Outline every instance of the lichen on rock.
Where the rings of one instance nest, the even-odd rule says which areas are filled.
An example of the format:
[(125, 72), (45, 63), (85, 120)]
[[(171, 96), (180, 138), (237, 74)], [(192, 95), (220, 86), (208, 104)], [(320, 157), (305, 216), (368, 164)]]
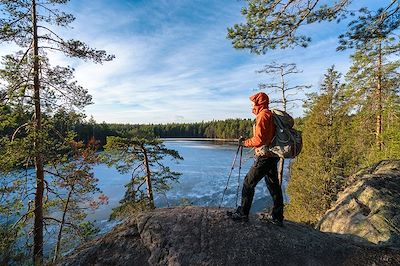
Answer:
[(376, 244), (400, 248), (400, 160), (386, 160), (380, 162), (369, 168), (362, 170), (350, 178), (346, 189), (338, 195), (338, 199), (326, 213), (317, 226), (322, 232), (331, 232), (356, 235)]

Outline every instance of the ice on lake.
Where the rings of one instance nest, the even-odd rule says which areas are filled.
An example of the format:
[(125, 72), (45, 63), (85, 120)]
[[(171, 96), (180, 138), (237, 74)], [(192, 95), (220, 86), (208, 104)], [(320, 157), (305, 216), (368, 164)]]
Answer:
[[(184, 201), (196, 206), (211, 206), (216, 207), (220, 205), (223, 192), (226, 186), (228, 178), (237, 149), (237, 146), (233, 144), (220, 144), (210, 141), (165, 141), (166, 148), (177, 150), (184, 159), (177, 163), (174, 161), (166, 161), (166, 164), (174, 171), (182, 173), (178, 183), (173, 183), (172, 188), (164, 195), (155, 194), (155, 203), (157, 207), (175, 206), (180, 204)], [(104, 221), (108, 219), (112, 209), (118, 205), (125, 192), (125, 185), (131, 178), (130, 174), (121, 174), (114, 168), (110, 168), (102, 164), (94, 168), (95, 175), (99, 180), (99, 187), (109, 198), (109, 203), (89, 213), (88, 220)], [(239, 155), (238, 157), (225, 194), (222, 206), (233, 208), (236, 206), (236, 200), (238, 185)], [(271, 205), (271, 198), (263, 180), (257, 185), (253, 203), (252, 212), (257, 212)], [(240, 204), (241, 185), (246, 174), (253, 162), (252, 151), (244, 148), (241, 167), (238, 204)], [(283, 188), (285, 188), (287, 183), (287, 164), (285, 161), (284, 181)], [(287, 195), (284, 193), (285, 201)]]

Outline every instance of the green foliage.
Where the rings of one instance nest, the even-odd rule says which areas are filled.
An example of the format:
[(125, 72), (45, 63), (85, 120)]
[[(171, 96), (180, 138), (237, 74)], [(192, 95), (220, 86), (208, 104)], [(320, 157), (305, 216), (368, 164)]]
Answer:
[(246, 0), (247, 6), (242, 9), (241, 13), (246, 19), (246, 23), (236, 24), (228, 29), (228, 33), (227, 37), (232, 40), (233, 47), (237, 49), (248, 49), (252, 52), (258, 54), (262, 54), (271, 49), (275, 49), (279, 48), (284, 49), (289, 47), (298, 46), (307, 47), (311, 40), (311, 38), (298, 32), (302, 26), (316, 22), (338, 20), (343, 19), (347, 13), (345, 9), (351, 1), (347, 0), (338, 1), (329, 5), (318, 5), (321, 0), (314, 0), (310, 1), (302, 0), (289, 1), (281, 0)]
[(110, 216), (110, 220), (118, 219), (122, 219), (128, 217), (134, 217), (139, 213), (143, 211), (151, 209), (150, 204), (147, 198), (143, 196), (142, 200), (133, 202), (134, 201), (121, 201), (119, 206), (116, 207), (112, 209), (112, 212)]
[(250, 119), (229, 119), (221, 121), (215, 121), (195, 123), (183, 123), (139, 125), (140, 124), (111, 124), (103, 123), (99, 124), (92, 120), (85, 122), (79, 122), (70, 125), (77, 133), (77, 139), (82, 140), (86, 143), (92, 137), (100, 141), (100, 146), (105, 145), (107, 136), (113, 136), (124, 137), (135, 136), (141, 138), (206, 138), (229, 139), (236, 139), (240, 136), (251, 136), (253, 121)]
[[(98, 162), (97, 146), (95, 141), (90, 141), (88, 145), (72, 140), (77, 136), (69, 130), (68, 121), (79, 120), (79, 115), (65, 112), (61, 110), (53, 117), (45, 116), (40, 136), (42, 140), (42, 149), (46, 151), (44, 159), (46, 177), (45, 186), (44, 219), (47, 226), (53, 225), (57, 229), (62, 224), (61, 251), (69, 250), (85, 239), (85, 236), (79, 237), (83, 231), (78, 227), (79, 223), (85, 219), (87, 210), (96, 208), (101, 204), (107, 204), (107, 198), (97, 187), (97, 179), (93, 176), (92, 166)], [(33, 191), (35, 182), (32, 159), (36, 153), (32, 146), (33, 132), (29, 126), (25, 126), (16, 133), (3, 134), (0, 152), (0, 187), (0, 211), (1, 227), (6, 226), (10, 223), (14, 224), (16, 241), (21, 244), (20, 238), (26, 237), (26, 229), (30, 227), (32, 221), (34, 196)], [(9, 123), (10, 128), (14, 123)], [(3, 240), (8, 241), (9, 237)], [(23, 245), (18, 247), (23, 249)]]
[[(383, 64), (382, 78), (383, 82), (382, 107), (383, 107), (382, 118), (383, 123), (382, 136), (383, 148), (378, 150), (375, 133), (376, 125), (376, 116), (375, 91), (370, 89), (375, 80), (373, 64), (371, 60), (375, 57), (357, 52), (353, 57), (354, 63), (346, 77), (350, 82), (345, 86), (339, 84), (340, 76), (332, 67), (327, 73), (319, 95), (311, 95), (307, 107), (306, 115), (303, 120), (304, 124), (299, 126), (303, 132), (303, 151), (291, 166), (291, 180), (288, 186), (288, 191), (290, 202), (286, 209), (286, 215), (288, 219), (311, 224), (315, 224), (336, 199), (337, 193), (342, 190), (345, 183), (345, 178), (353, 174), (359, 169), (370, 165), (380, 160), (400, 158), (400, 113), (399, 76), (395, 74), (399, 67), (398, 62), (393, 60)], [(372, 66), (369, 72), (367, 66)]]
[[(54, 200), (49, 200), (44, 206), (47, 214), (44, 218), (48, 224), (54, 224), (57, 228), (58, 237), (56, 245), (55, 258), (64, 251), (71, 249), (82, 241), (86, 241), (89, 236), (89, 224), (82, 228), (81, 224), (86, 217), (87, 211), (96, 209), (102, 204), (108, 204), (108, 197), (102, 193), (97, 186), (98, 180), (92, 171), (92, 166), (99, 162), (99, 156), (97, 152), (96, 140), (91, 140), (86, 146), (81, 142), (77, 142), (73, 140), (74, 134), (68, 134), (65, 145), (68, 147), (67, 152), (63, 157), (60, 153), (60, 148), (54, 150), (55, 154), (52, 157), (51, 168), (46, 168), (46, 172), (49, 176), (50, 184), (46, 187), (48, 194)], [(95, 229), (92, 225), (93, 234)]]
[[(382, 149), (378, 149), (376, 145), (371, 145), (368, 147), (366, 155), (362, 158), (363, 162), (363, 165), (369, 166), (381, 160), (388, 159), (400, 159), (400, 97), (397, 93), (397, 95), (393, 95), (385, 101), (385, 108), (383, 114), (383, 132), (382, 137), (383, 145)], [(362, 128), (357, 130), (362, 131)]]
[(79, 224), (79, 234), (83, 241), (87, 241), (90, 240), (100, 232), (100, 231), (101, 230), (92, 223), (94, 222), (86, 221)]
[(370, 165), (384, 159), (400, 158), (400, 137), (399, 133), (400, 119), (400, 97), (399, 93), (400, 81), (398, 73), (400, 66), (400, 62), (396, 56), (399, 50), (399, 38), (395, 31), (400, 26), (400, 20), (396, 13), (398, 6), (394, 11), (390, 9), (393, 5), (387, 7), (371, 13), (366, 7), (359, 11), (359, 17), (349, 23), (348, 31), (339, 37), (340, 44), (338, 50), (356, 48), (355, 53), (351, 56), (353, 63), (346, 75), (347, 84), (343, 87), (338, 85), (339, 77), (333, 69), (329, 69), (321, 88), (321, 94), (311, 96), (310, 101), (305, 105), (307, 109), (303, 129), (304, 150), (291, 166), (291, 181), (288, 187), (290, 203), (287, 207), (287, 217), (293, 220), (314, 224), (325, 212), (336, 198), (337, 193), (342, 189), (345, 182), (345, 178), (359, 169)]
[[(61, 11), (55, 7), (60, 4), (65, 4), (69, 0), (53, 0), (47, 1), (23, 0), (13, 1), (5, 0), (0, 2), (0, 42), (4, 44), (12, 42), (22, 49), (12, 55), (3, 55), (0, 76), (2, 82), (0, 88), (0, 182), (13, 185), (5, 185), (5, 192), (0, 199), (0, 210), (7, 215), (7, 219), (16, 219), (21, 228), (29, 227), (33, 212), (35, 216), (33, 229), (34, 237), (34, 264), (43, 264), (43, 227), (48, 224), (48, 220), (65, 225), (65, 214), (60, 222), (48, 213), (53, 210), (59, 205), (63, 206), (63, 214), (72, 209), (78, 210), (78, 205), (71, 197), (78, 195), (79, 200), (86, 194), (95, 190), (94, 178), (90, 178), (90, 166), (94, 161), (88, 161), (89, 156), (72, 144), (73, 134), (69, 133), (67, 121), (62, 121), (68, 110), (79, 110), (91, 103), (91, 97), (85, 89), (78, 85), (73, 76), (74, 69), (70, 67), (51, 66), (47, 56), (47, 51), (59, 51), (65, 55), (93, 61), (97, 63), (112, 60), (114, 56), (108, 55), (102, 50), (93, 49), (81, 41), (75, 40), (66, 40), (55, 32), (55, 26), (67, 27), (75, 19), (73, 15)], [(10, 216), (9, 209), (19, 202), (27, 202), (26, 206), (19, 206)], [(78, 211), (70, 223), (78, 222), (85, 215)], [(75, 121), (79, 119), (79, 115), (67, 117), (69, 121)], [(64, 201), (64, 192), (69, 189), (68, 200)], [(44, 176), (44, 172), (53, 177), (48, 180)], [(60, 243), (61, 233), (57, 242)], [(75, 205), (75, 208), (67, 208)]]
[(334, 21), (339, 22), (349, 16), (359, 15), (357, 19), (349, 24), (349, 29), (354, 33), (340, 35), (340, 45), (338, 49), (344, 49), (344, 47), (353, 47), (358, 46), (356, 39), (361, 40), (368, 40), (375, 39), (379, 36), (383, 36), (387, 33), (380, 28), (395, 29), (399, 27), (398, 14), (399, 9), (394, 0), (384, 8), (379, 9), (375, 14), (371, 13), (367, 8), (363, 8), (356, 12), (348, 9), (349, 5), (352, 1), (348, 0), (332, 1), (310, 0), (246, 0), (247, 6), (242, 8), (241, 14), (245, 17), (245, 23), (236, 24), (232, 27), (228, 28), (227, 38), (231, 40), (234, 48), (239, 49), (249, 49), (252, 53), (263, 54), (272, 49), (283, 49), (298, 46), (306, 48), (311, 41), (310, 37), (301, 33), (301, 29), (307, 25), (327, 21), (329, 22)]
[(359, 9), (360, 14), (356, 20), (351, 21), (348, 25), (348, 30), (346, 33), (339, 36), (339, 43), (338, 50), (344, 50), (350, 48), (357, 48), (358, 50), (362, 49), (372, 41), (388, 39), (388, 38), (400, 25), (400, 18), (392, 14), (388, 13), (387, 9), (380, 8), (376, 12), (372, 12), (366, 8)]
[(303, 133), (303, 151), (294, 161), (291, 166), (291, 180), (288, 186), (288, 193), (290, 198), (290, 202), (286, 209), (286, 217), (292, 220), (308, 223), (315, 223), (328, 208), (335, 199), (338, 192), (342, 187), (344, 178), (348, 173), (344, 164), (349, 156), (344, 149), (343, 144), (346, 135), (344, 131), (349, 120), (346, 107), (343, 102), (344, 90), (344, 86), (339, 83), (340, 78), (340, 74), (332, 67), (325, 76), (325, 80), (321, 86), (321, 94), (312, 96), (308, 104), (307, 114), (304, 120)]
[(9, 224), (3, 224), (0, 227), (0, 265), (7, 265), (20, 264), (26, 260), (26, 252), (18, 246), (17, 241), (19, 236), (20, 228), (14, 226)]
[[(353, 138), (353, 144), (365, 151), (361, 154), (353, 154), (353, 158), (356, 158), (360, 165), (366, 166), (379, 160), (398, 157), (397, 146), (398, 148), (396, 137), (399, 133), (392, 127), (397, 125), (398, 121), (399, 107), (399, 97), (400, 79), (398, 73), (400, 66), (400, 61), (395, 56), (400, 47), (399, 39), (394, 32), (391, 24), (387, 25), (383, 23), (375, 31), (378, 37), (372, 40), (367, 40), (357, 35), (357, 32), (365, 26), (359, 23), (354, 23), (354, 28), (348, 34), (355, 35), (353, 42), (357, 49), (352, 56), (353, 63), (346, 77), (349, 83), (348, 92), (351, 107), (355, 112), (351, 133), (359, 138)], [(400, 19), (397, 17), (397, 23), (400, 23)]]

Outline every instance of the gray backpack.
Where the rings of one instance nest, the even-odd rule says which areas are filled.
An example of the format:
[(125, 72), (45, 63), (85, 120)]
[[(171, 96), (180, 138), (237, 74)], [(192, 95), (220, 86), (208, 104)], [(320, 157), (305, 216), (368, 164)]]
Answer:
[(301, 132), (293, 128), (294, 123), (294, 119), (287, 113), (283, 111), (275, 109), (272, 109), (273, 119), (276, 126), (276, 132), (274, 138), (269, 146), (265, 145), (255, 149), (256, 156), (263, 156), (270, 152), (275, 154), (281, 158), (295, 158), (300, 152), (302, 148), (302, 139)]

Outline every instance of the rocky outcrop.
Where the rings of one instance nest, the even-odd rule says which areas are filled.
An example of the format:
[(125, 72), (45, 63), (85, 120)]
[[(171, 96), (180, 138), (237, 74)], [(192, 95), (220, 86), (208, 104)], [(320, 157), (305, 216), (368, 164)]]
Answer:
[(350, 179), (346, 189), (338, 195), (338, 200), (333, 206), (324, 216), (321, 220), (318, 226), (321, 231), (356, 235), (377, 244), (400, 248), (400, 160), (391, 160), (389, 161), (382, 161), (370, 168), (361, 171)]
[(324, 233), (306, 226), (286, 221), (283, 228), (260, 220), (256, 216), (250, 217), (250, 222), (236, 222), (229, 219), (226, 215), (226, 209), (221, 209), (189, 206), (183, 207), (159, 209), (143, 213), (119, 225), (107, 234), (80, 247), (65, 259), (60, 265), (233, 265), (400, 265), (400, 256), (399, 251), (384, 247), (379, 247), (366, 241), (355, 241), (351, 238), (336, 234)]

